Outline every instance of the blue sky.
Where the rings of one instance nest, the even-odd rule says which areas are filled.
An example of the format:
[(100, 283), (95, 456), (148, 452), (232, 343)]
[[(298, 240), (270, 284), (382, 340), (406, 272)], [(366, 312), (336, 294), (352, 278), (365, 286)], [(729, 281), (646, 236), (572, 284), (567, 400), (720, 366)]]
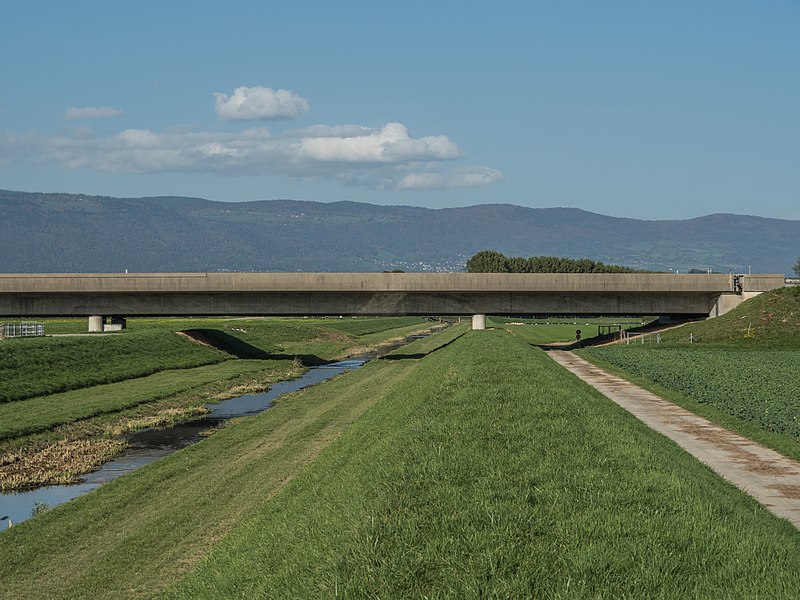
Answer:
[(348, 200), (435, 208), (499, 202), (535, 207), (570, 206), (610, 215), (643, 218), (687, 218), (721, 211), (800, 220), (800, 2), (677, 1), (665, 2), (290, 2), (28, 2), (5, 2), (0, 12), (0, 188), (119, 196), (182, 195), (229, 201), (283, 198), (325, 201)]

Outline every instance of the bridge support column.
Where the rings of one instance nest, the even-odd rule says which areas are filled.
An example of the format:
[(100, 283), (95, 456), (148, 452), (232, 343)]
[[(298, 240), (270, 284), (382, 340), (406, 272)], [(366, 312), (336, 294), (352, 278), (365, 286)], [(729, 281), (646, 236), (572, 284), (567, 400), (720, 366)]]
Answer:
[(472, 316), (472, 330), (486, 330), (485, 316), (486, 315), (481, 314)]
[(105, 318), (102, 316), (89, 316), (88, 323), (88, 331), (91, 333), (104, 332), (104, 324)]

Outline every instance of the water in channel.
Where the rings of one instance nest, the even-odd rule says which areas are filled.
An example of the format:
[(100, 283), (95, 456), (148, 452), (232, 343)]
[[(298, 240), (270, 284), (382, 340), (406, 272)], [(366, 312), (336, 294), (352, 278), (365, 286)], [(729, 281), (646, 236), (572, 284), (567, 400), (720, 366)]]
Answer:
[(359, 355), (350, 359), (310, 368), (298, 378), (273, 384), (268, 391), (256, 394), (249, 394), (206, 405), (210, 412), (203, 417), (164, 429), (146, 429), (127, 435), (128, 447), (124, 453), (83, 477), (82, 483), (47, 486), (27, 491), (0, 493), (0, 515), (5, 518), (0, 524), (0, 530), (6, 530), (9, 518), (14, 524), (31, 518), (38, 504), (50, 508), (76, 498), (122, 475), (172, 453), (204, 438), (202, 431), (217, 427), (230, 418), (255, 415), (268, 408), (278, 396), (318, 384), (340, 374), (357, 369), (368, 361), (427, 334), (412, 336), (398, 343), (375, 352)]

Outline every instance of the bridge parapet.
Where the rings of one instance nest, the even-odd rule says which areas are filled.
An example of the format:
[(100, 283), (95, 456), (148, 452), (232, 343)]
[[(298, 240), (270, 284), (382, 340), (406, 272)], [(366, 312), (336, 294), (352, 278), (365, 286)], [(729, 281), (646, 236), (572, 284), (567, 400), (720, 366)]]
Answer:
[[(608, 292), (641, 293), (664, 292), (670, 293), (693, 292), (719, 293), (734, 291), (732, 274), (667, 274), (663, 273), (621, 274), (538, 273), (534, 274), (484, 273), (186, 273), (60, 274), (0, 274), (0, 293), (142, 293), (149, 292), (172, 293), (213, 292), (435, 292)], [(755, 275), (751, 277), (755, 286), (761, 276)]]
[(741, 275), (742, 287), (743, 293), (754, 292), (761, 292), (784, 287), (786, 284), (785, 274), (756, 274), (752, 275)]

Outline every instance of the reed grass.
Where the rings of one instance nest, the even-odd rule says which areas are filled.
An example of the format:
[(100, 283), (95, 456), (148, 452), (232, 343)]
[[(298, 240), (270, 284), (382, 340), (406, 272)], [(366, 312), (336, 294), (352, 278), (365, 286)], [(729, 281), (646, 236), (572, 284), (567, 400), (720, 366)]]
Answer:
[(208, 408), (201, 406), (195, 406), (191, 407), (179, 407), (164, 409), (152, 415), (141, 416), (132, 418), (124, 417), (120, 419), (112, 425), (107, 427), (105, 431), (105, 436), (119, 436), (144, 429), (153, 428), (157, 429), (164, 428), (185, 420), (194, 419), (210, 413)]
[(7, 492), (45, 485), (74, 483), (79, 480), (79, 476), (94, 469), (123, 451), (126, 446), (124, 441), (108, 439), (97, 439), (93, 440), (62, 440), (33, 452), (10, 452), (0, 456), (0, 492)]

